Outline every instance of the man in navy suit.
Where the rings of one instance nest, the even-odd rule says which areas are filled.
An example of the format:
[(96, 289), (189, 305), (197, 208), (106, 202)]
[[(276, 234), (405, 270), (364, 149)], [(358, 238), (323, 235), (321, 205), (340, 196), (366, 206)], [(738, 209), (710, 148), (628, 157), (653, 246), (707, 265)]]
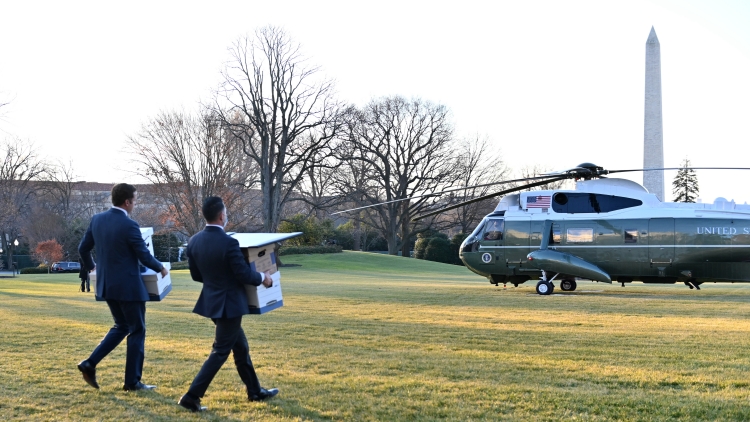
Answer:
[[(139, 262), (165, 277), (169, 271), (152, 256), (143, 239), (138, 224), (128, 216), (133, 210), (136, 200), (136, 187), (123, 183), (114, 186), (111, 192), (113, 206), (110, 210), (95, 215), (92, 220), (79, 246), (79, 252), (86, 270), (90, 271), (96, 268), (96, 297), (106, 301), (114, 320), (114, 325), (88, 358), (77, 365), (85, 381), (94, 388), (99, 388), (96, 378), (96, 365), (127, 337), (126, 365), (123, 390), (127, 391), (155, 389), (154, 385), (146, 385), (141, 382), (142, 369), (145, 353), (145, 302), (150, 299), (141, 275)], [(93, 262), (91, 253), (95, 249), (98, 265)]]
[(203, 283), (202, 290), (193, 312), (212, 319), (215, 325), (215, 338), (211, 353), (194, 379), (187, 393), (181, 397), (178, 404), (192, 411), (202, 411), (207, 409), (200, 402), (213, 378), (227, 359), (231, 350), (240, 377), (246, 386), (249, 401), (265, 400), (278, 394), (278, 389), (267, 390), (261, 387), (250, 358), (248, 342), (241, 325), (243, 315), (249, 313), (249, 308), (245, 285), (272, 287), (271, 272), (260, 273), (252, 270), (241, 252), (238, 241), (225, 233), (224, 228), (227, 222), (227, 211), (220, 197), (209, 197), (203, 202), (202, 212), (207, 224), (204, 230), (193, 236), (188, 243), (187, 250), (189, 269), (193, 280)]

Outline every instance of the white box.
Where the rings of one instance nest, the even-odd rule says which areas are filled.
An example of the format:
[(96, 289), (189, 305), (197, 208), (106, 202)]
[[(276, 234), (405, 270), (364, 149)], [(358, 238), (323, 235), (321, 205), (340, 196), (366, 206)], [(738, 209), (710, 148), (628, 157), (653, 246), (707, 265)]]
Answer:
[(251, 314), (262, 314), (283, 306), (283, 299), (280, 282), (280, 274), (278, 271), (272, 274), (273, 285), (268, 288), (262, 285), (258, 286), (253, 286), (245, 285), (249, 305)]
[(152, 237), (154, 232), (153, 233), (153, 228), (149, 227), (143, 227), (145, 228), (140, 228), (141, 233), (144, 241), (152, 256), (155, 256), (153, 245)]
[[(172, 290), (171, 279), (171, 274), (167, 274), (167, 277), (162, 277), (160, 273), (147, 268), (146, 267), (146, 272), (141, 273), (141, 276), (145, 284), (151, 301), (161, 301)], [(162, 264), (167, 270), (171, 270), (171, 264), (167, 262), (162, 262)]]
[[(141, 277), (146, 287), (149, 297), (149, 301), (161, 301), (172, 291), (171, 278), (171, 274), (169, 274), (164, 278), (162, 278), (161, 274), (147, 268), (145, 273), (141, 273)], [(90, 273), (90, 284), (93, 286), (96, 300), (103, 301), (97, 294), (96, 287), (96, 269)], [(162, 262), (162, 265), (169, 270), (172, 264), (168, 263)]]
[(301, 231), (293, 233), (228, 233), (238, 241), (243, 254), (253, 270), (260, 272), (269, 271), (272, 275), (273, 285), (267, 289), (264, 285), (254, 286), (245, 285), (250, 314), (263, 314), (283, 306), (283, 297), (280, 282), (280, 273), (277, 266), (275, 252), (275, 243), (301, 235)]
[(245, 285), (249, 308), (251, 314), (262, 314), (283, 306), (283, 298), (280, 283), (280, 274), (276, 265), (275, 248), (273, 244), (255, 248), (240, 248), (252, 270), (262, 273), (268, 271), (272, 274), (273, 285), (269, 289), (262, 285), (258, 286)]
[[(149, 294), (149, 301), (160, 301), (164, 299), (172, 289), (171, 282), (171, 273), (164, 278), (158, 273), (140, 264), (141, 272), (141, 277)], [(152, 238), (153, 234), (153, 228), (149, 227), (144, 227), (140, 229), (144, 241), (152, 256), (154, 256), (153, 242)], [(90, 282), (94, 287), (94, 292), (97, 300), (102, 300), (96, 294), (96, 271), (94, 270), (90, 275)], [(172, 264), (162, 262), (162, 265), (169, 270)]]

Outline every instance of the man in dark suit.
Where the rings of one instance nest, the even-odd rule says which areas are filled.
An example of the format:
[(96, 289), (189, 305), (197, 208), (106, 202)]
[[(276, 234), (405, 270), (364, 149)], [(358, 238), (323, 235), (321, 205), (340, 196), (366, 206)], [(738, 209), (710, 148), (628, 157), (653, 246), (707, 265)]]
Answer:
[[(169, 271), (152, 256), (143, 239), (138, 224), (128, 216), (133, 210), (136, 200), (136, 187), (122, 183), (114, 186), (111, 193), (113, 206), (110, 210), (95, 215), (92, 220), (79, 246), (79, 252), (86, 270), (90, 271), (96, 268), (96, 296), (106, 301), (114, 320), (114, 325), (88, 358), (77, 365), (85, 381), (94, 388), (99, 388), (96, 378), (96, 365), (127, 337), (126, 365), (123, 390), (127, 391), (140, 390), (151, 390), (156, 386), (143, 384), (141, 379), (145, 350), (145, 302), (150, 299), (141, 275), (139, 262), (165, 277)], [(95, 249), (98, 265), (92, 259), (91, 252)]]
[(227, 220), (227, 211), (220, 197), (209, 197), (204, 202), (202, 211), (207, 223), (205, 229), (191, 238), (187, 247), (187, 253), (189, 268), (193, 280), (203, 283), (202, 290), (193, 312), (212, 319), (216, 327), (212, 351), (193, 381), (187, 393), (180, 398), (178, 404), (192, 411), (202, 411), (207, 409), (199, 403), (213, 378), (227, 359), (231, 350), (239, 376), (246, 386), (249, 401), (265, 400), (278, 394), (278, 389), (267, 390), (261, 387), (251, 361), (247, 340), (241, 325), (243, 315), (249, 313), (247, 295), (244, 286), (248, 285), (272, 287), (271, 272), (260, 273), (252, 270), (241, 252), (238, 241), (226, 234), (224, 230)]

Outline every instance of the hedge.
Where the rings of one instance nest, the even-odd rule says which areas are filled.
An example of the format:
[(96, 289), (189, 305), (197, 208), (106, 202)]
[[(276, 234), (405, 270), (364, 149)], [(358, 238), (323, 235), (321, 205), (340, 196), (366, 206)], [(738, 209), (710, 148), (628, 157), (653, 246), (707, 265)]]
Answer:
[(183, 270), (188, 269), (188, 262), (186, 259), (185, 261), (173, 262), (170, 264), (171, 266), (170, 270)]
[(343, 249), (341, 245), (328, 245), (324, 246), (323, 245), (319, 246), (286, 246), (282, 247), (279, 251), (279, 256), (291, 255), (300, 254), (318, 254), (337, 253), (341, 253)]
[(26, 267), (19, 270), (19, 274), (47, 274), (48, 272), (48, 268), (46, 267)]

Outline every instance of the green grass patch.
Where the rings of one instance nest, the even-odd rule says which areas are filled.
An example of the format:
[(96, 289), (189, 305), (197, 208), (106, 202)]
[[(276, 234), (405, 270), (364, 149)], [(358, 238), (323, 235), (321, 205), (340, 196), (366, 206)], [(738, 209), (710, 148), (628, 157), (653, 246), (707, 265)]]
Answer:
[(598, 420), (750, 420), (750, 323), (750, 285), (710, 284), (697, 292), (682, 285), (607, 285), (580, 281), (578, 291), (538, 297), (532, 284), (506, 288), (493, 286), (463, 267), (377, 254), (346, 252), (337, 254), (286, 256), (281, 270), (285, 306), (263, 316), (246, 316), (243, 323), (261, 385), (280, 388), (280, 396), (266, 403), (248, 403), (231, 357), (216, 377), (203, 400), (210, 412), (195, 416), (176, 405), (210, 351), (213, 335), (212, 322), (191, 312), (201, 288), (185, 270), (172, 272), (173, 290), (163, 302), (148, 303), (145, 382), (159, 385), (155, 392), (123, 393), (125, 343), (98, 365), (99, 392), (85, 385), (75, 364), (87, 357), (112, 324), (106, 305), (79, 291), (76, 274), (28, 275), (0, 280), (0, 415), (5, 420), (200, 420), (217, 421), (266, 420)]

